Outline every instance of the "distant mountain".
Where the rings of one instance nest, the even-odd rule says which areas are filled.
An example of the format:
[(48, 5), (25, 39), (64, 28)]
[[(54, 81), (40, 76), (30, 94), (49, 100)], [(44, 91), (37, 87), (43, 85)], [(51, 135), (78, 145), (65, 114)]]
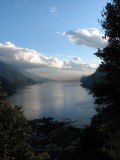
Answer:
[(49, 81), (53, 81), (51, 79), (43, 77), (37, 76), (31, 73), (27, 72), (20, 68), (17, 68), (17, 69), (20, 73), (26, 77), (26, 76), (30, 78), (36, 82), (41, 83), (48, 82)]
[(51, 80), (46, 78), (36, 76), (25, 71), (24, 70), (13, 65), (8, 64), (1, 61), (0, 62), (0, 82), (2, 82), (4, 92), (5, 90), (9, 95), (13, 93), (14, 91), (15, 93), (16, 88), (24, 86), (33, 84), (37, 83), (41, 83), (46, 82)]
[(83, 76), (80, 80), (80, 82), (82, 82), (81, 86), (83, 86), (85, 88), (91, 89), (94, 82), (95, 82), (99, 81), (101, 76), (103, 76), (103, 74), (101, 71), (100, 73), (99, 66), (94, 73), (88, 76)]

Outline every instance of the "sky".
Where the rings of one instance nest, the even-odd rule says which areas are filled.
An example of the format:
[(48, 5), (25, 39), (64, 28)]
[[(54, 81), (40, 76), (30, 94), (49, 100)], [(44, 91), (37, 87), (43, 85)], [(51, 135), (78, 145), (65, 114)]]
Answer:
[(105, 6), (107, 2), (110, 2), (110, 0), (49, 0), (0, 0), (0, 18), (1, 22), (0, 29), (0, 60), (17, 65), (22, 68), (41, 76), (47, 77), (58, 80), (59, 79), (73, 79), (78, 78), (82, 75), (89, 74), (95, 71), (100, 63), (100, 59), (93, 54), (97, 52), (98, 48), (104, 48), (108, 44), (107, 40), (103, 39), (104, 31), (97, 19), (101, 19), (101, 12)]

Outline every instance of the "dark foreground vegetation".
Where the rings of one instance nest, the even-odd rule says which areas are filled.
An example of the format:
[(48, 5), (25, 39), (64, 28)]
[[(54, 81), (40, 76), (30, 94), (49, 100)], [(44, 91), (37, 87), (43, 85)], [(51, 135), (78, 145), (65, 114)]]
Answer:
[(42, 119), (37, 119), (29, 121), (29, 125), (30, 125), (32, 129), (32, 133), (30, 137), (29, 138), (29, 143), (31, 147), (32, 150), (36, 153), (43, 152), (47, 152), (49, 155), (51, 159), (60, 159), (60, 157), (64, 157), (62, 159), (67, 158), (68, 160), (68, 158), (73, 151), (75, 151), (75, 150), (78, 145), (80, 138), (81, 130), (80, 128), (76, 128), (73, 126), (73, 122), (72, 122), (69, 120), (65, 120), (60, 122), (52, 120), (54, 119), (52, 118), (45, 118), (45, 117)]
[(83, 160), (119, 160), (120, 158), (120, 0), (112, 0), (112, 2), (107, 4), (104, 9), (102, 13), (103, 18), (100, 22), (102, 26), (105, 31), (105, 36), (103, 36), (104, 39), (108, 38), (108, 45), (103, 50), (99, 49), (97, 53), (94, 54), (99, 57), (102, 61), (100, 67), (99, 66), (99, 71), (103, 73), (100, 80), (98, 82), (94, 83), (91, 89), (91, 93), (96, 97), (95, 103), (99, 106), (95, 109), (97, 110), (97, 115), (95, 115), (92, 119), (90, 126), (86, 127), (83, 131), (83, 133), (81, 137), (79, 152), (79, 158)]
[(91, 89), (91, 93), (96, 97), (95, 103), (99, 106), (96, 108), (97, 114), (91, 119), (91, 124), (83, 129), (79, 129), (72, 126), (69, 121), (60, 122), (56, 122), (51, 118), (45, 118), (28, 122), (25, 118), (20, 106), (15, 106), (6, 99), (6, 95), (0, 91), (0, 160), (45, 160), (49, 159), (58, 160), (120, 160), (120, 98), (120, 0), (114, 0), (110, 3), (108, 3), (102, 13), (103, 20), (100, 22), (102, 26), (105, 31), (105, 36), (102, 38), (108, 38), (108, 43), (107, 47), (102, 50), (98, 48), (98, 52), (94, 54), (101, 58), (102, 62), (99, 69), (103, 74), (98, 82), (94, 83)]
[(31, 133), (31, 129), (27, 121), (24, 116), (23, 112), (20, 106), (13, 106), (13, 104), (6, 99), (6, 94), (1, 92), (0, 93), (0, 160), (45, 160), (49, 159), (49, 155), (46, 153), (40, 154), (36, 154), (33, 152), (32, 151), (28, 142), (29, 137)]

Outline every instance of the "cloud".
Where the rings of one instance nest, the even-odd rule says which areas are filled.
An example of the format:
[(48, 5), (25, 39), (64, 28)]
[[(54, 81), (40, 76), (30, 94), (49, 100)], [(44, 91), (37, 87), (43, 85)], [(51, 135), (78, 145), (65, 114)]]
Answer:
[(50, 57), (38, 52), (35, 50), (25, 48), (17, 47), (12, 43), (10, 42), (3, 43), (5, 44), (0, 43), (0, 60), (6, 62), (11, 63), (18, 66), (22, 67), (25, 69), (30, 69), (36, 67), (41, 69), (45, 68), (52, 69), (57, 69), (70, 70), (74, 71), (87, 70), (94, 69), (98, 67), (98, 63), (90, 62), (86, 62), (79, 57), (70, 58), (62, 59), (54, 57)]
[(61, 36), (67, 35), (66, 34), (66, 32), (57, 32), (55, 33)]
[(88, 62), (85, 61), (79, 57), (75, 57), (68, 61), (67, 65), (66, 63), (67, 68), (66, 66), (67, 69), (70, 68), (68, 69), (78, 71), (85, 70), (83, 71), (88, 70), (96, 69), (99, 65), (99, 63), (96, 63), (92, 61)]
[(49, 57), (37, 52), (36, 50), (32, 50), (25, 48), (16, 47), (15, 45), (10, 42), (7, 42), (3, 44), (0, 44), (0, 60), (8, 62), (11, 62), (17, 65), (23, 65), (25, 67), (31, 67), (29, 66), (33, 67), (36, 66), (47, 67), (62, 68), (64, 64), (62, 63), (64, 62), (58, 59), (53, 57)]
[(17, 0), (15, 4), (14, 5), (15, 8), (19, 7), (21, 4), (29, 4), (29, 1), (31, 0)]
[(54, 6), (50, 8), (50, 11), (54, 17), (55, 16), (57, 15), (57, 8)]
[(104, 35), (100, 33), (98, 29), (95, 28), (81, 29), (80, 28), (75, 31), (71, 31), (63, 32), (64, 33), (57, 32), (58, 35), (66, 35), (70, 41), (78, 45), (84, 45), (94, 48), (101, 48), (101, 49), (107, 46), (108, 42), (107, 39), (103, 39), (102, 36)]

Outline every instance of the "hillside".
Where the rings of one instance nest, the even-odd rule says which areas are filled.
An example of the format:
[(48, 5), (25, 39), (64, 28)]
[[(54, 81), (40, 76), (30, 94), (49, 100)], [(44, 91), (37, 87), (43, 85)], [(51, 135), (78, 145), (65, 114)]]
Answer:
[(8, 93), (6, 94), (10, 95), (16, 92), (16, 90), (14, 86), (5, 78), (1, 76), (0, 77), (0, 81), (2, 84), (2, 86), (0, 86), (1, 89), (0, 90), (3, 92)]
[(100, 80), (100, 77), (104, 74), (101, 72), (100, 71), (98, 67), (95, 72), (92, 74), (88, 76), (83, 76), (80, 80), (80, 82), (82, 82), (81, 86), (83, 86), (85, 88), (91, 89), (92, 86), (94, 82), (96, 82)]
[(33, 84), (37, 83), (41, 83), (46, 82), (51, 80), (46, 78), (36, 76), (31, 74), (27, 72), (22, 69), (10, 64), (5, 63), (1, 61), (0, 62), (0, 82), (1, 82), (3, 87), (3, 91), (7, 92), (8, 96), (9, 95), (15, 92), (16, 89), (20, 87)]

